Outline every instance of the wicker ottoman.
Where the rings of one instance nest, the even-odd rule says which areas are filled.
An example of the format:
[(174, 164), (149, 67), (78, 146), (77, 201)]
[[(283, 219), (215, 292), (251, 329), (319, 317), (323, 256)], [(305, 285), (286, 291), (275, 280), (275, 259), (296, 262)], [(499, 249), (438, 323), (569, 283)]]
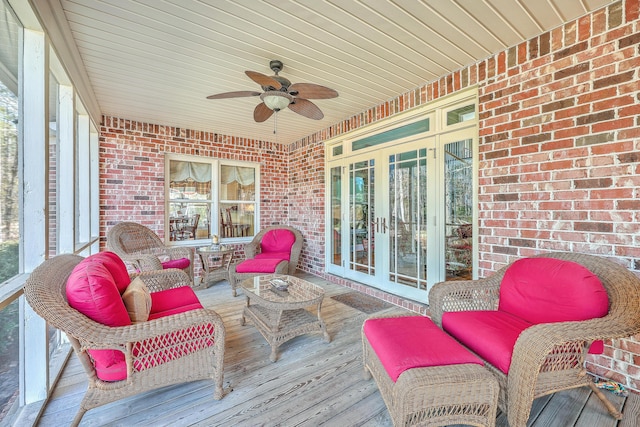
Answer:
[[(427, 318), (420, 316), (408, 316), (382, 319), (368, 319), (363, 326), (363, 355), (365, 378), (374, 377), (391, 417), (394, 426), (445, 426), (451, 424), (465, 424), (477, 426), (495, 426), (499, 386), (493, 375), (480, 364), (464, 363), (464, 352), (475, 358), (470, 352), (456, 342), (441, 345), (441, 339), (454, 341)], [(402, 334), (397, 331), (404, 331), (406, 340), (416, 340), (413, 342), (434, 343), (438, 341), (438, 345), (427, 345), (430, 356), (435, 356), (435, 360), (445, 360), (436, 366), (414, 367), (402, 371), (395, 381), (381, 361), (369, 340), (371, 337), (378, 349), (383, 344), (398, 348), (402, 346)], [(401, 365), (415, 363), (421, 364), (419, 355), (404, 353), (397, 361)], [(381, 335), (372, 330), (381, 326), (397, 332)], [(451, 364), (445, 361), (451, 356)], [(371, 320), (378, 323), (367, 325)], [(387, 364), (389, 356), (385, 355)], [(414, 350), (408, 349), (408, 353)]]

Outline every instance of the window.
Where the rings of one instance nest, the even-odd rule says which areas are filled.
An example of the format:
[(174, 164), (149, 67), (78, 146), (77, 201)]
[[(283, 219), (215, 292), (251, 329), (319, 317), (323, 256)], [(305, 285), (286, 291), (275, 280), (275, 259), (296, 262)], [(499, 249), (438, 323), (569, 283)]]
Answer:
[(426, 117), (426, 119), (402, 126), (357, 140), (352, 142), (352, 151), (355, 151), (368, 148), (410, 136), (430, 131), (430, 119)]
[(174, 156), (168, 155), (167, 160), (168, 177), (165, 181), (168, 196), (166, 210), (168, 218), (165, 235), (169, 236), (169, 241), (198, 240), (205, 241), (216, 235), (223, 239), (250, 237), (254, 235), (257, 223), (257, 197), (259, 165), (224, 161), (215, 159), (196, 157)]
[(446, 116), (447, 126), (465, 122), (471, 120), (475, 119), (475, 104), (471, 104), (463, 107), (457, 108), (451, 111), (447, 112)]
[(58, 251), (58, 228), (57, 196), (58, 178), (57, 173), (58, 169), (57, 165), (58, 151), (58, 136), (57, 132), (58, 126), (58, 83), (53, 73), (49, 73), (49, 92), (48, 96), (49, 110), (48, 128), (49, 156), (48, 198), (49, 210), (48, 216), (49, 226), (49, 243), (48, 253), (50, 257), (54, 256)]
[[(4, 2), (0, 1), (0, 67), (0, 219), (0, 283), (3, 283), (19, 274), (19, 215), (20, 211), (19, 198), (20, 180), (18, 158), (18, 134), (19, 112), (18, 94), (19, 44), (21, 27)], [(0, 390), (0, 424), (18, 396), (19, 382), (19, 299), (0, 301), (0, 382), (4, 385)]]
[(254, 235), (255, 226), (256, 198), (256, 170), (251, 167), (246, 167), (231, 165), (221, 165), (220, 172), (220, 235), (223, 237), (245, 237)]
[[(0, 189), (2, 196), (0, 203), (0, 250), (3, 256), (1, 281), (5, 281), (18, 273), (19, 213), (18, 127), (19, 119), (18, 96), (18, 54), (19, 46), (18, 41), (20, 28), (17, 22), (6, 8), (5, 4), (0, 1), (0, 38), (3, 42), (0, 51)], [(16, 262), (3, 262), (9, 259)]]
[[(6, 0), (0, 0), (0, 120), (0, 381), (0, 425), (11, 425), (20, 414), (21, 406), (42, 403), (53, 385), (70, 350), (67, 339), (35, 314), (22, 295), (22, 288), (29, 273), (46, 259), (63, 252), (88, 255), (99, 250), (99, 205), (97, 198), (98, 172), (96, 119), (101, 118), (95, 113), (90, 117), (80, 96), (42, 31), (36, 28), (24, 29)], [(31, 23), (38, 22), (27, 7), (17, 9), (20, 17)], [(26, 223), (27, 233), (20, 227)]]

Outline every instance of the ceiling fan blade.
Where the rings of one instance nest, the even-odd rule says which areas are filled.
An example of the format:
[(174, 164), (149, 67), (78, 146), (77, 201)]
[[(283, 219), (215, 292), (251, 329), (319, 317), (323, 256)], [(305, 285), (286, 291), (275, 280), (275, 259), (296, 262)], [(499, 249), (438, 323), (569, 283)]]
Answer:
[(258, 96), (262, 93), (259, 92), (251, 91), (234, 91), (236, 92), (231, 92), (223, 93), (207, 96), (207, 99), (221, 99), (232, 98), (243, 97)]
[(254, 120), (257, 122), (263, 122), (267, 120), (274, 112), (274, 111), (268, 108), (264, 103), (265, 102), (261, 102), (261, 103), (257, 105), (254, 111)]
[[(332, 89), (323, 86), (310, 83), (295, 83), (290, 86), (288, 90), (290, 94), (303, 98), (308, 99), (328, 99), (338, 97), (338, 92)], [(297, 92), (297, 94), (291, 93), (293, 92)]]
[(257, 72), (251, 71), (245, 71), (245, 74), (254, 81), (262, 86), (267, 87), (272, 87), (276, 90), (279, 90), (282, 86), (280, 82), (273, 78)]
[(302, 98), (295, 98), (293, 102), (289, 104), (289, 108), (293, 111), (301, 115), (315, 120), (321, 120), (324, 116), (321, 110), (312, 102)]

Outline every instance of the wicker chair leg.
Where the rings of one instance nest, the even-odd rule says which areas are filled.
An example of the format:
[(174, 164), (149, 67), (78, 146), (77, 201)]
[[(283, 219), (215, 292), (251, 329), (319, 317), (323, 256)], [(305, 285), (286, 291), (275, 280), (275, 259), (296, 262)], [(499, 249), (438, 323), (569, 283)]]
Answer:
[(589, 381), (589, 386), (592, 390), (595, 395), (600, 399), (607, 409), (611, 416), (619, 420), (623, 419), (622, 418), (622, 413), (616, 408), (614, 406), (606, 397), (602, 391), (593, 383)]
[(72, 427), (76, 427), (80, 424), (81, 420), (86, 412), (87, 412), (87, 409), (86, 409), (81, 406), (72, 422), (70, 426)]
[(222, 385), (218, 384), (216, 384), (214, 394), (214, 400), (221, 400), (224, 396), (224, 391)]
[(372, 378), (371, 372), (369, 370), (365, 365), (363, 372), (363, 380), (368, 380)]

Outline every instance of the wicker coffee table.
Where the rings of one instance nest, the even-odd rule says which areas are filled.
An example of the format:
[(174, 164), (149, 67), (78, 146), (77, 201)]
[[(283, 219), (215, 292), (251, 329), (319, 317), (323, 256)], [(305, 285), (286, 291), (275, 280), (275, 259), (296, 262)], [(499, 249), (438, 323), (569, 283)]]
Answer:
[[(243, 326), (248, 318), (271, 346), (270, 360), (274, 363), (277, 359), (277, 348), (283, 343), (293, 338), (304, 334), (318, 332), (322, 333), (326, 342), (330, 342), (330, 337), (321, 316), (321, 306), (325, 291), (320, 287), (297, 277), (282, 275), (265, 275), (247, 279), (241, 283), (247, 301), (240, 321)], [(274, 279), (286, 282), (288, 286), (286, 291), (278, 290), (273, 283)], [(315, 312), (307, 310), (310, 306)]]

